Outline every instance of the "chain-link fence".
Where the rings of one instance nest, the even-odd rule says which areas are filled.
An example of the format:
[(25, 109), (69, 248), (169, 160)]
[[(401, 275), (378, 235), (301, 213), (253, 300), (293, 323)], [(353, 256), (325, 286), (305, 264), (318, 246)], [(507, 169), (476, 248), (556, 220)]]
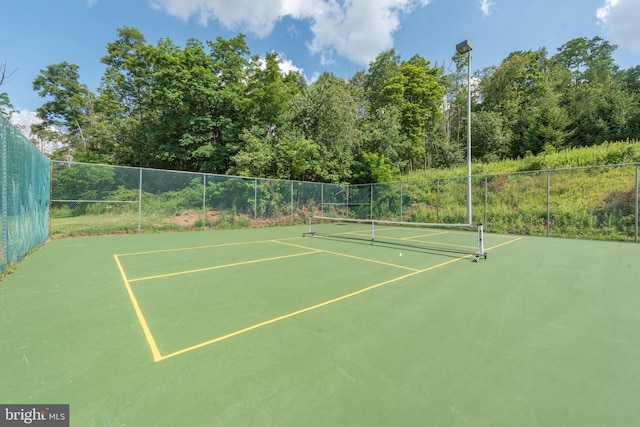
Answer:
[[(467, 222), (466, 177), (361, 185), (342, 185), (204, 174), (88, 164), (52, 162), (52, 234), (72, 235), (194, 228), (234, 228), (305, 223), (310, 215), (432, 223), (458, 224)], [(473, 176), (473, 223), (483, 223), (487, 232), (638, 242), (638, 164), (613, 166)]]
[(48, 158), (40, 152), (34, 144), (26, 138), (0, 114), (0, 274), (2, 274), (10, 264), (18, 261), (27, 255), (32, 249), (45, 242), (49, 234), (49, 227), (50, 163)]
[(52, 165), (52, 235), (73, 235), (132, 232), (194, 228), (237, 228), (306, 223), (309, 216), (344, 200), (340, 195), (344, 187), (330, 184), (217, 175), (54, 161)]
[[(274, 225), (304, 224), (311, 215), (445, 224), (458, 224), (467, 222), (466, 177), (361, 185), (343, 185), (229, 176), (56, 161), (52, 162), (4, 118), (0, 117), (0, 273), (50, 237), (167, 230), (256, 227)], [(472, 182), (473, 206), (473, 223), (483, 223), (486, 232), (638, 242), (639, 206), (639, 164), (609, 166), (474, 176)]]
[[(541, 236), (638, 242), (639, 188), (639, 164), (618, 165), (474, 176), (472, 180), (472, 202), (473, 223), (482, 223), (487, 232)], [(430, 223), (463, 223), (467, 222), (466, 177), (458, 177), (420, 181), (389, 183), (349, 187), (349, 193), (358, 195), (357, 200), (371, 197), (370, 212), (361, 211), (359, 217)]]

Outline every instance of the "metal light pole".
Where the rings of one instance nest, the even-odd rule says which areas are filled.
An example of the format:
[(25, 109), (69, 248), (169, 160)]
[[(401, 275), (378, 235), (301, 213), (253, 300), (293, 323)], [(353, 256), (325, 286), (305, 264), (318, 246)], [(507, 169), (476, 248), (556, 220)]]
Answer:
[(471, 88), (470, 84), (471, 76), (471, 55), (472, 47), (468, 40), (466, 40), (456, 45), (456, 51), (461, 54), (468, 53), (468, 69), (467, 88), (468, 92), (467, 103), (467, 223), (472, 225), (472, 194), (471, 165)]

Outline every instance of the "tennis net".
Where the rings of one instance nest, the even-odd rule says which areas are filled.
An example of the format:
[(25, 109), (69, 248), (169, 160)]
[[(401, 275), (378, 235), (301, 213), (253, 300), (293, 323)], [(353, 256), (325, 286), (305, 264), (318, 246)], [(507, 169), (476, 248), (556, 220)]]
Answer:
[(484, 249), (482, 225), (454, 224), (439, 224), (344, 218), (338, 218), (319, 216), (312, 216), (309, 220), (307, 232), (303, 233), (304, 236), (314, 236), (362, 241), (387, 245), (399, 246), (417, 249), (455, 253), (475, 256), (476, 260), (487, 255)]

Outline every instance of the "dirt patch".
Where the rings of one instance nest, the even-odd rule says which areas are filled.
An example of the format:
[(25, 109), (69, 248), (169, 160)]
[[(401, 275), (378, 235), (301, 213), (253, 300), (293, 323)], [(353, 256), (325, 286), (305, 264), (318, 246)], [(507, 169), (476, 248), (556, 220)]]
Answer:
[[(194, 227), (198, 223), (202, 226), (202, 213), (184, 212), (183, 213), (172, 217), (163, 219), (160, 224), (155, 224), (159, 226), (166, 225), (177, 225), (185, 227)], [(208, 211), (207, 214), (207, 222), (209, 223), (218, 221), (220, 218), (219, 212), (213, 211)]]

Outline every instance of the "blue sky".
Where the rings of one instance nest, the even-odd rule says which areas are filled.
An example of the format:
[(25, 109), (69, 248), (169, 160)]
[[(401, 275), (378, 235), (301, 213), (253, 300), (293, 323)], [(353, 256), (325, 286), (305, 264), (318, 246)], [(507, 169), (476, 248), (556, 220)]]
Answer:
[(32, 89), (33, 79), (47, 66), (65, 61), (79, 66), (80, 81), (96, 92), (104, 71), (100, 58), (106, 54), (106, 44), (117, 39), (117, 29), (124, 26), (135, 27), (143, 33), (148, 43), (155, 44), (161, 38), (168, 38), (181, 47), (187, 39), (212, 40), (219, 36), (227, 39), (244, 32), (252, 54), (262, 55), (275, 50), (285, 59), (287, 66), (301, 71), (310, 81), (321, 72), (328, 71), (346, 79), (359, 70), (366, 70), (369, 62), (386, 49), (395, 48), (404, 60), (417, 53), (433, 63), (452, 67), (451, 57), (458, 42), (469, 39), (473, 46), (473, 70), (498, 64), (512, 51), (546, 48), (551, 55), (572, 38), (599, 36), (619, 46), (614, 57), (620, 68), (626, 69), (640, 64), (640, 1), (636, 0), (20, 0), (3, 3), (0, 30), (0, 61), (11, 75), (0, 90), (8, 93), (14, 107), (33, 111), (45, 102)]

